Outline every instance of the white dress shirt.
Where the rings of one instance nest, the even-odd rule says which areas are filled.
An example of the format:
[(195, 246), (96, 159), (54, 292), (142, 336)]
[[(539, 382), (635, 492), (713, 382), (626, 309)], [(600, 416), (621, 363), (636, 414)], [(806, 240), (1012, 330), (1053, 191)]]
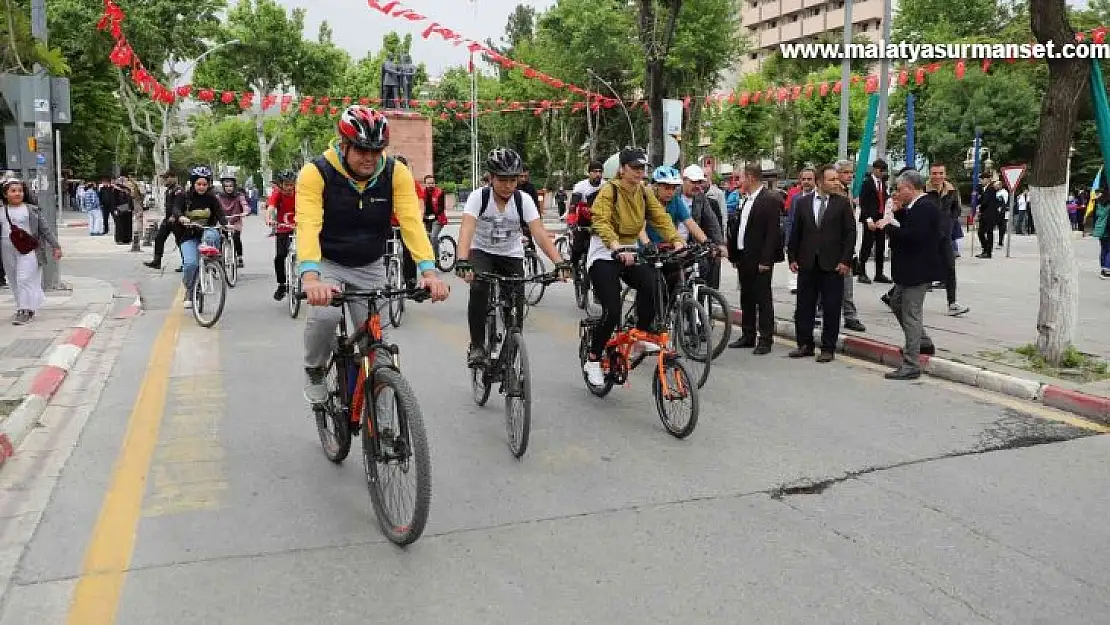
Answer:
[(737, 249), (742, 251), (744, 248), (744, 238), (747, 226), (750, 218), (752, 205), (764, 188), (761, 184), (756, 190), (745, 197), (742, 201), (740, 209), (740, 218), (737, 236)]
[(815, 222), (819, 227), (821, 225), (820, 216), (820, 211), (822, 207), (827, 205), (828, 197), (823, 195), (818, 195), (814, 194), (813, 211)]

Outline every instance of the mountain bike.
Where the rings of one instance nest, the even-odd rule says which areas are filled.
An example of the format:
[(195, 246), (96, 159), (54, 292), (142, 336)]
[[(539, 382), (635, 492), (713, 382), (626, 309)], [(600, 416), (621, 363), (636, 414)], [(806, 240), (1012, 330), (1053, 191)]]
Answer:
[(510, 450), (516, 458), (523, 457), (529, 442), (532, 396), (528, 354), (522, 334), (522, 320), (524, 304), (524, 286), (537, 281), (546, 285), (561, 280), (556, 273), (525, 277), (513, 277), (481, 272), (473, 278), (489, 283), (491, 290), (486, 324), (488, 357), (484, 363), (471, 367), (473, 397), (478, 406), (485, 406), (495, 382), (499, 383), (498, 392), (505, 396), (506, 428)]
[[(584, 371), (583, 377), (589, 392), (598, 397), (606, 397), (615, 384), (626, 384), (630, 373), (647, 357), (642, 353), (634, 357), (632, 353), (633, 347), (641, 342), (651, 343), (660, 348), (656, 356), (652, 376), (652, 392), (658, 414), (665, 429), (673, 436), (680, 439), (688, 437), (696, 427), (699, 413), (699, 401), (697, 389), (672, 342), (670, 333), (665, 330), (658, 332), (648, 332), (629, 325), (627, 317), (622, 315), (622, 325), (607, 342), (600, 361), (605, 381), (599, 386), (592, 385)], [(601, 317), (587, 317), (580, 322), (580, 364), (585, 365)], [(636, 263), (662, 265), (662, 256), (640, 251)], [(665, 302), (660, 293), (656, 300), (656, 319), (666, 318)], [(669, 408), (677, 403), (676, 411), (681, 409), (683, 404), (689, 404), (689, 414), (685, 419), (670, 413)], [(662, 289), (657, 282), (655, 289)]]
[[(379, 302), (403, 297), (419, 302), (431, 297), (425, 289), (387, 289), (347, 290), (334, 296), (331, 304), (342, 309), (335, 346), (326, 373), (329, 399), (325, 403), (312, 406), (323, 451), (329, 460), (337, 464), (342, 463), (349, 453), (353, 436), (361, 436), (366, 479), (372, 505), (381, 530), (392, 543), (405, 546), (417, 541), (426, 526), (431, 496), (430, 453), (422, 415), (415, 393), (400, 372), (399, 347), (383, 340)], [(352, 334), (348, 336), (349, 305), (353, 302), (364, 302), (369, 312), (368, 319)], [(395, 481), (412, 478), (411, 493), (396, 494), (386, 491)], [(399, 511), (391, 509), (391, 505), (409, 499), (412, 504)], [(297, 293), (297, 299), (305, 299), (304, 293)]]

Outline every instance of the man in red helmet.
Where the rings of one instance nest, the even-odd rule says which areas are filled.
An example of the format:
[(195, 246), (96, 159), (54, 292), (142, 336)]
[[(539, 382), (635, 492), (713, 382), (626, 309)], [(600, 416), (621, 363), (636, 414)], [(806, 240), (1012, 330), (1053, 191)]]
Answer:
[[(345, 110), (338, 123), (339, 139), (319, 158), (301, 168), (296, 185), (296, 239), (302, 288), (312, 309), (304, 329), (306, 380), (305, 397), (312, 404), (323, 404), (328, 398), (325, 376), (335, 332), (341, 317), (339, 309), (329, 306), (333, 294), (345, 286), (357, 289), (373, 289), (385, 286), (386, 270), (383, 261), (387, 242), (392, 236), (392, 218), (396, 218), (404, 245), (410, 252), (421, 275), (418, 285), (430, 291), (433, 302), (445, 300), (450, 290), (436, 275), (432, 247), (422, 223), (422, 214), (410, 169), (384, 152), (389, 143), (389, 128), (385, 116), (369, 107), (353, 105)], [(352, 310), (353, 316), (364, 318), (368, 311)]]

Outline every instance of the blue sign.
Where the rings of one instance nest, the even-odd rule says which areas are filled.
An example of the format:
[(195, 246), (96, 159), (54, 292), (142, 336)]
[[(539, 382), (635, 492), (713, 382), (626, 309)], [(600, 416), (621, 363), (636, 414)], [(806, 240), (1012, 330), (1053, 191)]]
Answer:
[(36, 159), (37, 165), (42, 166), (46, 164), (47, 160), (46, 159), (46, 155), (40, 153), (36, 155)]

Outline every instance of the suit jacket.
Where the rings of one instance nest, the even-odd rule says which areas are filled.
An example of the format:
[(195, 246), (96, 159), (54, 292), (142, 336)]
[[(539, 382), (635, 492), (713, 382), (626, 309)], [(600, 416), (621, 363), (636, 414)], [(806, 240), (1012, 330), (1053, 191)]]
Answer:
[(945, 280), (947, 271), (941, 253), (940, 210), (935, 199), (926, 193), (907, 208), (896, 210), (893, 216), (899, 225), (888, 225), (885, 229), (892, 251), (892, 278), (895, 284), (903, 286), (917, 286), (939, 280)]
[(717, 214), (712, 205), (712, 201), (705, 193), (698, 193), (693, 196), (693, 200), (691, 204), (691, 217), (703, 231), (711, 242), (718, 245), (723, 244), (723, 234)]
[(790, 262), (797, 262), (801, 271), (817, 270), (834, 272), (838, 264), (851, 265), (856, 239), (856, 224), (853, 208), (845, 196), (830, 194), (822, 222), (819, 226), (814, 215), (815, 194), (807, 194), (796, 199), (792, 209), (794, 216), (788, 250)]
[(764, 187), (743, 211), (750, 211), (744, 238), (744, 249), (742, 253), (737, 244), (737, 239), (742, 211), (739, 209), (730, 216), (727, 231), (727, 243), (729, 260), (740, 270), (755, 270), (759, 265), (771, 266), (784, 260), (783, 240), (781, 232), (780, 218), (784, 209), (783, 197), (773, 190)]
[[(860, 208), (860, 212), (859, 219), (860, 223), (865, 223), (869, 217), (876, 221), (880, 220), (884, 208), (880, 202), (879, 191), (873, 175), (869, 174), (864, 179), (860, 189), (858, 201)], [(883, 200), (889, 197), (889, 193), (884, 189), (883, 196)]]

